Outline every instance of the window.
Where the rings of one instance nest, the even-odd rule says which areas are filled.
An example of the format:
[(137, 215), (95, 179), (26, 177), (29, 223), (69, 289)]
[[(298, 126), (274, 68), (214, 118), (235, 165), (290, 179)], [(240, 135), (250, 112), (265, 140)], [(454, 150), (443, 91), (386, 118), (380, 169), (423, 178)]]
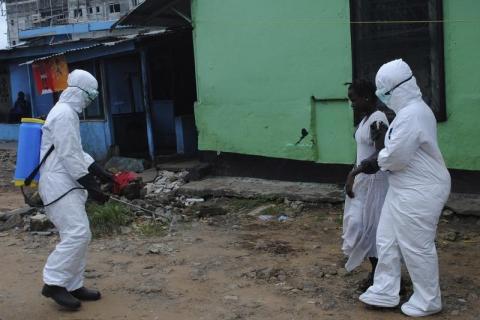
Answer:
[(138, 5), (138, 0), (133, 0), (131, 1), (132, 3), (133, 8), (134, 7)]
[[(425, 102), (431, 107), (439, 121), (446, 121), (443, 49), (443, 27), (442, 23), (427, 22), (442, 20), (442, 0), (350, 0), (351, 15), (352, 23), (353, 72), (355, 78), (365, 78), (374, 81), (376, 73), (381, 65), (396, 58), (401, 58), (410, 65), (421, 89)], [(374, 21), (398, 21), (387, 23), (363, 23)], [(408, 23), (408, 21), (415, 21), (415, 23)]]
[(15, 23), (15, 22), (12, 18), (12, 20), (10, 22), (13, 27)]
[(100, 69), (100, 63), (97, 61), (94, 66), (94, 70), (92, 70), (93, 73), (98, 82), (98, 86), (99, 96), (95, 100), (88, 108), (84, 109), (84, 119), (104, 119), (105, 117), (103, 105), (102, 81)]
[(14, 39), (12, 42), (12, 45), (16, 45), (16, 41)]
[(96, 13), (100, 13), (101, 11), (101, 7), (100, 6), (96, 6)]
[(109, 5), (110, 13), (119, 13), (120, 11), (120, 4), (116, 3), (110, 3)]
[(94, 12), (93, 7), (89, 7), (88, 10), (89, 14), (93, 14)]
[(75, 18), (80, 17), (84, 16), (83, 15), (83, 13), (82, 9), (74, 9), (74, 16)]

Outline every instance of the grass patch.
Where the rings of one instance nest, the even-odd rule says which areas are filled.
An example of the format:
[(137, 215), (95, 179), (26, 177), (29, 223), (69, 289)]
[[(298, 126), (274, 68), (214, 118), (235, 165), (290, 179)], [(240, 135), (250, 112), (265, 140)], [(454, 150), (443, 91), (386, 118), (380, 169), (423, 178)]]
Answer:
[(272, 201), (271, 200), (263, 199), (249, 199), (231, 198), (233, 199), (229, 199), (228, 204), (231, 208), (238, 211), (243, 210), (252, 210), (258, 207), (267, 203), (272, 203)]
[(89, 203), (87, 206), (87, 211), (90, 224), (93, 235), (98, 237), (106, 235), (111, 235), (119, 232), (121, 227), (129, 225), (131, 222), (131, 214), (129, 209), (125, 205), (110, 201), (102, 205), (95, 203)]
[(261, 211), (260, 214), (261, 215), (267, 215), (276, 216), (284, 212), (283, 208), (282, 208), (275, 206), (271, 206), (273, 207), (268, 207)]
[(137, 231), (138, 231), (141, 235), (150, 237), (161, 236), (165, 236), (168, 232), (168, 230), (169, 226), (167, 225), (156, 222), (149, 222), (138, 225)]
[(336, 221), (337, 225), (342, 226), (343, 226), (343, 219), (344, 215), (343, 214), (339, 214), (336, 218)]

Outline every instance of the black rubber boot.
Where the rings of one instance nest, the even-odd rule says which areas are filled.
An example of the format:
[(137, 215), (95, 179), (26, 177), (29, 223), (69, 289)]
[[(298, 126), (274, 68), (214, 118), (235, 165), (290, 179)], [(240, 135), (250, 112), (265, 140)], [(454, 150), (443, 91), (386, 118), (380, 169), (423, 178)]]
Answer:
[(374, 275), (373, 273), (369, 273), (367, 277), (362, 281), (360, 283), (357, 290), (361, 292), (363, 292), (367, 291), (368, 288), (373, 285), (374, 281)]
[(52, 298), (55, 302), (61, 306), (72, 310), (76, 310), (81, 307), (81, 302), (66, 290), (66, 288), (57, 286), (49, 285), (44, 284), (42, 291), (42, 295), (48, 298)]
[(367, 278), (363, 280), (360, 284), (358, 288), (358, 291), (364, 292), (367, 291), (368, 288), (373, 285), (374, 281), (374, 276), (377, 264), (378, 264), (378, 259), (375, 257), (369, 257), (369, 260), (371, 264), (372, 271), (368, 274)]
[(82, 287), (78, 289), (70, 292), (72, 296), (80, 300), (85, 301), (95, 301), (100, 299), (101, 295), (99, 291), (85, 288), (86, 287)]

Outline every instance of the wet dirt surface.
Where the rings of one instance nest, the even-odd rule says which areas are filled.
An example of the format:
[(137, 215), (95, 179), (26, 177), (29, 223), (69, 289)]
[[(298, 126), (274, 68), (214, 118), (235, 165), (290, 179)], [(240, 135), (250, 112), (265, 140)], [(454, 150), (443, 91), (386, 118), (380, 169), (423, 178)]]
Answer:
[[(251, 200), (225, 199), (210, 199), (200, 205), (195, 205), (183, 212), (187, 218), (178, 224), (178, 230), (170, 235), (151, 237), (139, 236), (136, 232), (111, 237), (94, 239), (90, 247), (85, 285), (101, 289), (103, 297), (99, 302), (85, 302), (77, 313), (63, 310), (50, 300), (41, 296), (42, 269), (48, 255), (58, 241), (57, 235), (45, 236), (34, 235), (21, 229), (0, 232), (0, 320), (51, 319), (91, 320), (96, 319), (173, 319), (178, 320), (197, 319), (256, 319), (260, 320), (325, 319), (405, 319), (398, 308), (387, 310), (371, 310), (358, 301), (359, 286), (369, 273), (367, 262), (349, 275), (343, 268), (344, 259), (341, 250), (341, 206), (326, 205), (311, 207), (296, 203), (268, 203)], [(480, 319), (480, 223), (478, 218), (450, 216), (441, 218), (437, 239), (444, 310), (430, 319)], [(2, 171), (0, 197), (0, 211), (23, 207), (21, 194), (8, 185), (11, 175), (10, 169)], [(407, 286), (402, 302), (411, 294), (411, 285)]]
[[(90, 246), (86, 285), (101, 289), (104, 298), (98, 302), (83, 303), (80, 312), (63, 311), (51, 301), (40, 296), (42, 266), (57, 241), (57, 236), (36, 236), (17, 230), (2, 233), (0, 239), (1, 264), (0, 320), (29, 319), (298, 319), (405, 319), (399, 309), (385, 310), (370, 310), (359, 302), (357, 287), (368, 274), (367, 264), (350, 274), (346, 273), (342, 267), (343, 258), (340, 249), (340, 208), (329, 207), (304, 209), (300, 212), (289, 213), (290, 218), (285, 222), (263, 221), (256, 216), (251, 216), (231, 204), (232, 200), (224, 199), (214, 204), (226, 208), (226, 215), (196, 219), (180, 224), (177, 232), (171, 236), (145, 238), (134, 234), (94, 240)], [(452, 217), (441, 221), (438, 239), (444, 311), (431, 319), (479, 319), (480, 273), (478, 266), (480, 260), (478, 220)], [(286, 210), (284, 206), (275, 204), (268, 211)]]

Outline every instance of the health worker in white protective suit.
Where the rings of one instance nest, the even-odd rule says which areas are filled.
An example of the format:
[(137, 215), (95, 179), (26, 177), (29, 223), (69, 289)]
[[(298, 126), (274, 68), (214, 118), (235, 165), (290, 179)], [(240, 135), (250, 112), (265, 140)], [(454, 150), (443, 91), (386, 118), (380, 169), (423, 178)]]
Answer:
[(399, 295), (402, 257), (413, 283), (413, 295), (401, 307), (402, 313), (414, 317), (430, 315), (441, 311), (442, 307), (439, 278), (438, 258), (434, 241), (439, 217), (450, 192), (451, 180), (438, 145), (436, 120), (432, 111), (422, 99), (422, 95), (410, 68), (402, 59), (383, 64), (376, 76), (377, 95), (382, 102), (396, 112), (396, 117), (386, 132), (384, 146), (378, 156), (378, 164), (381, 170), (388, 172), (389, 187), (382, 211), (377, 231), (377, 240), (378, 262), (374, 277), (374, 284), (359, 299), (366, 304), (383, 307), (396, 307), (400, 300)]
[[(80, 300), (100, 300), (100, 293), (95, 290), (86, 289), (83, 285), (87, 248), (91, 238), (89, 223), (85, 209), (87, 196), (100, 203), (106, 202), (109, 198), (101, 192), (98, 184), (93, 176), (106, 180), (111, 179), (111, 175), (93, 161), (91, 156), (83, 152), (80, 134), (79, 114), (98, 97), (98, 84), (95, 78), (88, 72), (81, 70), (75, 70), (68, 76), (68, 86), (61, 95), (58, 102), (49, 113), (42, 131), (41, 158), (47, 157), (41, 169), (41, 177), (39, 183), (39, 193), (46, 207), (46, 214), (59, 231), (61, 241), (50, 255), (44, 268), (43, 277), (44, 285), (42, 293), (45, 297), (50, 297), (59, 304), (70, 309), (78, 309), (81, 305)], [(53, 151), (49, 155), (48, 150), (53, 146)]]

